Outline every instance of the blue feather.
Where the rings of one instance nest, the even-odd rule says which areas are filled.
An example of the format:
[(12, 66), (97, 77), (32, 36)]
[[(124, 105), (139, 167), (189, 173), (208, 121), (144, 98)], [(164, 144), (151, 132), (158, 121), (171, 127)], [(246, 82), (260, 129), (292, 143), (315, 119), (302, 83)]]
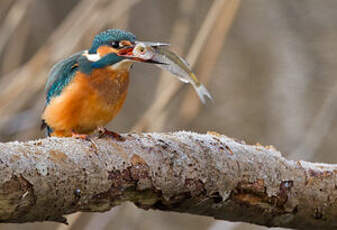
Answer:
[[(46, 93), (46, 105), (48, 105), (51, 99), (56, 96), (60, 95), (60, 94), (64, 87), (68, 85), (75, 75), (78, 68), (79, 67), (75, 64), (78, 64), (78, 60), (81, 56), (82, 58), (83, 51), (81, 51), (63, 60), (62, 60), (53, 66), (49, 74), (45, 89)], [(49, 136), (53, 131), (51, 127), (43, 120), (42, 121), (41, 129), (47, 128), (46, 129), (46, 135)]]
[(53, 97), (60, 95), (64, 87), (68, 85), (75, 75), (76, 72), (78, 68), (79, 67), (75, 65), (79, 63), (77, 61), (82, 55), (83, 51), (82, 51), (75, 54), (70, 57), (63, 60), (54, 65), (49, 74), (49, 76), (46, 84), (46, 88), (45, 88), (47, 96), (46, 97), (46, 103), (48, 104)]
[(123, 57), (120, 57), (112, 53), (105, 56), (99, 60), (95, 62), (89, 61), (86, 57), (82, 55), (84, 51), (81, 51), (68, 58), (61, 61), (54, 65), (49, 75), (46, 85), (46, 104), (49, 104), (50, 100), (54, 97), (60, 95), (65, 86), (69, 84), (74, 77), (77, 71), (90, 75), (93, 69), (101, 68), (112, 65), (124, 59)]
[(91, 65), (92, 68), (103, 68), (107, 66), (109, 66), (115, 64), (124, 59), (126, 58), (115, 55), (117, 54), (112, 53), (106, 55), (99, 60), (95, 62), (94, 61)]
[[(51, 99), (56, 96), (60, 95), (60, 94), (64, 87), (68, 85), (69, 83), (73, 78), (74, 77), (78, 67), (76, 66), (77, 62), (77, 61), (82, 55), (83, 51), (82, 51), (75, 54), (70, 57), (63, 60), (62, 60), (53, 66), (49, 74), (45, 89), (46, 93), (46, 105), (48, 105)], [(53, 131), (51, 127), (43, 120), (42, 121), (41, 129), (47, 128), (46, 129), (46, 135), (49, 136)]]

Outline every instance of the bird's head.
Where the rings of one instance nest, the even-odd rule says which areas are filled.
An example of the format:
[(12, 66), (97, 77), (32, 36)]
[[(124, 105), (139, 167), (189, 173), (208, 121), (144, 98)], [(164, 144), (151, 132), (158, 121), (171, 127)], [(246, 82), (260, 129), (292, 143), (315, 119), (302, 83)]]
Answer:
[(129, 61), (133, 61), (155, 63), (150, 60), (143, 60), (139, 58), (134, 58), (130, 56), (124, 54), (131, 51), (135, 46), (137, 42), (136, 37), (132, 33), (121, 30), (115, 29), (110, 29), (96, 35), (92, 43), (91, 47), (86, 54), (88, 60), (93, 62), (97, 62), (97, 68), (109, 65), (112, 65), (119, 62), (123, 60)]
[(117, 55), (120, 49), (121, 49), (132, 46), (134, 43), (135, 45), (136, 38), (132, 33), (116, 29), (109, 29), (96, 35), (92, 43), (92, 46), (88, 52), (90, 54), (97, 54), (101, 56), (102, 57), (108, 54), (112, 53)]

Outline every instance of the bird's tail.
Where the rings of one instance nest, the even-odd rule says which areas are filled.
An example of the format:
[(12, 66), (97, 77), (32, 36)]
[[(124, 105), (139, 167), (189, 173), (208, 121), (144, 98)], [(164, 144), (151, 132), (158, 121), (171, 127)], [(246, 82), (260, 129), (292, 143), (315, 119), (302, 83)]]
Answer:
[(41, 124), (40, 128), (41, 130), (46, 129), (45, 133), (46, 135), (46, 136), (50, 137), (52, 132), (53, 132), (52, 128), (49, 126), (48, 125), (45, 121), (46, 120), (41, 120)]

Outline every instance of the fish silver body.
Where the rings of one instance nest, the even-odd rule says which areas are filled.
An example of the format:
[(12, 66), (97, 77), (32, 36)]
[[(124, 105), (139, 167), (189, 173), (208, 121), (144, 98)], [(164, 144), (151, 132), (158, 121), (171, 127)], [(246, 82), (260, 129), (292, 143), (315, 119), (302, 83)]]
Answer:
[(133, 56), (145, 60), (149, 60), (162, 64), (157, 64), (155, 65), (170, 72), (175, 76), (181, 81), (185, 83), (189, 83), (192, 84), (202, 103), (205, 103), (206, 101), (205, 97), (207, 97), (212, 101), (212, 97), (209, 92), (204, 85), (200, 83), (200, 81), (196, 78), (195, 74), (191, 70), (191, 68), (187, 61), (173, 52), (162, 47), (169, 45), (165, 43), (158, 43), (157, 45), (153, 44), (148, 44), (144, 42), (138, 42), (134, 48), (132, 52)]

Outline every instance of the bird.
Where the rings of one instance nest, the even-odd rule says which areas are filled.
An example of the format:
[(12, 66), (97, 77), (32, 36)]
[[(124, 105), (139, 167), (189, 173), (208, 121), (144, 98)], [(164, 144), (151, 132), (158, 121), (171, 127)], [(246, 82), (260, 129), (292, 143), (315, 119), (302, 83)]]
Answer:
[(46, 130), (47, 136), (64, 137), (73, 137), (87, 139), (89, 135), (97, 131), (104, 135), (108, 135), (119, 139), (122, 137), (118, 134), (103, 127), (108, 123), (119, 113), (127, 95), (129, 82), (129, 72), (130, 68), (134, 62), (146, 62), (155, 64), (159, 64), (158, 62), (123, 56), (122, 54), (131, 50), (137, 42), (135, 34), (117, 29), (109, 29), (96, 35), (93, 40), (90, 49), (78, 52), (60, 61), (53, 66), (48, 76), (45, 88), (46, 96), (45, 105), (42, 115), (42, 123), (41, 128)]

